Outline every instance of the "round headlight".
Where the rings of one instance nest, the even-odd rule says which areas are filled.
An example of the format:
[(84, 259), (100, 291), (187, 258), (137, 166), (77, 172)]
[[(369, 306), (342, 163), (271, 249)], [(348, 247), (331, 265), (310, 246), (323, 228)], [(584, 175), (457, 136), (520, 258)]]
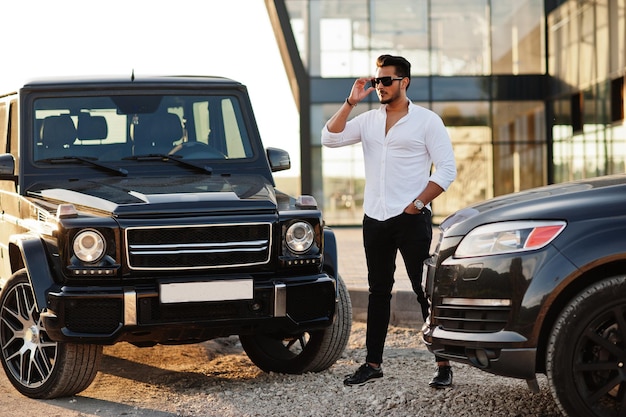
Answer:
[(302, 253), (307, 251), (312, 245), (314, 241), (314, 232), (312, 226), (306, 222), (296, 222), (290, 226), (287, 230), (285, 238), (288, 248), (295, 253)]
[(78, 233), (75, 237), (73, 243), (73, 249), (77, 258), (84, 262), (89, 263), (96, 262), (101, 259), (105, 252), (105, 242), (103, 236), (98, 232), (94, 230), (86, 230)]

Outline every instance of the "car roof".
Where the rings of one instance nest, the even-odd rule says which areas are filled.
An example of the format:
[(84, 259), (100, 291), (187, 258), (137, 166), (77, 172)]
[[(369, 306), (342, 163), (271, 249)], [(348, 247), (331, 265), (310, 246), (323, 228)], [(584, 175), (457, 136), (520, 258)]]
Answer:
[(65, 89), (72, 90), (76, 88), (85, 88), (96, 87), (109, 89), (112, 88), (120, 88), (139, 87), (144, 88), (168, 86), (175, 87), (206, 86), (240, 88), (244, 86), (239, 82), (228, 78), (217, 76), (185, 75), (155, 76), (138, 76), (133, 75), (125, 77), (117, 76), (89, 76), (55, 77), (35, 79), (29, 81), (23, 86), (22, 90), (32, 90)]

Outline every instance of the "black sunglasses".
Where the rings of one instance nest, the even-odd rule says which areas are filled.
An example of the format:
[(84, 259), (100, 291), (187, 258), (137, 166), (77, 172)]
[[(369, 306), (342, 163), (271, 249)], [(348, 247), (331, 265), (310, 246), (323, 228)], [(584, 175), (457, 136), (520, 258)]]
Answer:
[(393, 81), (400, 80), (401, 80), (405, 77), (401, 77), (393, 78), (390, 76), (384, 76), (386, 77), (373, 78), (370, 80), (373, 87), (378, 85), (378, 83), (382, 83), (382, 85), (387, 87), (392, 85)]

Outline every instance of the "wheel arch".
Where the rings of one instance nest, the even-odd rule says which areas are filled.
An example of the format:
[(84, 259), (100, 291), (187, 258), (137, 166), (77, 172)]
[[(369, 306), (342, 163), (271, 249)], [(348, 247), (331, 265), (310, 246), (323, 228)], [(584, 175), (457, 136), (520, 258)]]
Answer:
[(11, 237), (9, 244), (9, 252), (11, 267), (13, 273), (20, 269), (25, 268), (32, 288), (39, 311), (43, 311), (47, 306), (47, 292), (54, 283), (54, 279), (49, 266), (47, 253), (44, 242), (39, 237), (31, 235), (16, 235)]
[(573, 298), (587, 287), (608, 277), (626, 274), (626, 259), (614, 259), (601, 264), (595, 265), (578, 275), (570, 277), (559, 288), (559, 292), (551, 303), (545, 315), (539, 335), (537, 345), (536, 372), (545, 373), (546, 349), (548, 341), (555, 323), (563, 310)]

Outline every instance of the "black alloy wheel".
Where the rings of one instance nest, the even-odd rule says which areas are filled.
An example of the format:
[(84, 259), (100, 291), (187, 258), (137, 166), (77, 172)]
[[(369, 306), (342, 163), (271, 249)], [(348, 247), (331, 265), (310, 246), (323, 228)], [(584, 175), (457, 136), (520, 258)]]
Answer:
[(609, 417), (619, 417), (626, 416), (626, 276), (617, 276), (600, 281), (588, 287), (574, 298), (562, 312), (553, 329), (547, 349), (547, 373), (550, 389), (562, 412), (572, 416)]

